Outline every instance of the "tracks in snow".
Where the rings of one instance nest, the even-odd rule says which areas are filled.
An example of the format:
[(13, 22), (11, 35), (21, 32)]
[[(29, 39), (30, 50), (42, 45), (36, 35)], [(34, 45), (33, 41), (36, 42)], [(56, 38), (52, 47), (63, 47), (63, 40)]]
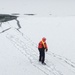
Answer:
[[(75, 71), (73, 70), (75, 70), (74, 66), (75, 64), (71, 65), (73, 64), (70, 62), (69, 63), (67, 59), (66, 58), (63, 62), (63, 58), (60, 56), (55, 55), (50, 53), (51, 54), (48, 53), (46, 54), (48, 58), (51, 58), (46, 61), (48, 62), (46, 66), (42, 65), (40, 65), (42, 64), (38, 62), (38, 56), (37, 45), (33, 42), (26, 36), (22, 35), (19, 31), (15, 29), (12, 29), (8, 32), (7, 32), (6, 36), (14, 45), (20, 52), (28, 58), (30, 62), (34, 67), (38, 68), (38, 70), (42, 71), (42, 72), (46, 74), (44, 75), (67, 75), (66, 71), (71, 71), (70, 74), (71, 75), (75, 75)], [(67, 69), (68, 67), (64, 64), (67, 63), (68, 63), (68, 65), (72, 66), (71, 69)], [(65, 71), (62, 71), (62, 69), (66, 69), (65, 73), (62, 73)]]

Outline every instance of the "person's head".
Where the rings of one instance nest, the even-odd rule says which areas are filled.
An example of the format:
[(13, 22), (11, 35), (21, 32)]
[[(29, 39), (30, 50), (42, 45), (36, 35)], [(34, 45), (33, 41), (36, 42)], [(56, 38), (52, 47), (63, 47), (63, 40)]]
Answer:
[(44, 38), (43, 36), (42, 41), (45, 42), (46, 40), (45, 36)]

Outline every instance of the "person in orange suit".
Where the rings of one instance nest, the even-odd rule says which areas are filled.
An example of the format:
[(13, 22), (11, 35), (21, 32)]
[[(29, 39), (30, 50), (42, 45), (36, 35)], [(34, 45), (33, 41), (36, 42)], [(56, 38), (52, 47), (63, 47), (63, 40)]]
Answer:
[(43, 63), (42, 64), (46, 65), (45, 61), (44, 63), (45, 59), (45, 50), (47, 52), (48, 51), (48, 47), (46, 42), (46, 38), (44, 36), (41, 41), (40, 41), (38, 45), (39, 55), (39, 61)]

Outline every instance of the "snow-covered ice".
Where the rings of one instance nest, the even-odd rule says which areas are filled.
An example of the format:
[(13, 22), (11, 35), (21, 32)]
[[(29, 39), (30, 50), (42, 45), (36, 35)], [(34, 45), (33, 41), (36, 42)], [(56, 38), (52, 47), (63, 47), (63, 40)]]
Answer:
[[(31, 16), (29, 17), (25, 16), (23, 17), (19, 17), (18, 19), (19, 23), (20, 21), (21, 29), (17, 30), (18, 26), (16, 22), (14, 21), (9, 21), (8, 26), (5, 22), (6, 26), (10, 27), (10, 29), (6, 31), (1, 33), (0, 36), (0, 41), (1, 39), (0, 46), (0, 58), (1, 56), (0, 62), (1, 60), (0, 65), (1, 66), (0, 68), (1, 72), (0, 73), (2, 75), (18, 75), (31, 75), (29, 74), (36, 75), (38, 74), (43, 75), (41, 74), (46, 75), (74, 75), (75, 73), (75, 65), (74, 60), (75, 62), (74, 55), (74, 48), (75, 50), (74, 43), (75, 43), (74, 40), (75, 36), (74, 35), (74, 26), (75, 22), (74, 21), (75, 17), (34, 17), (36, 16), (32, 17)], [(48, 64), (45, 66), (38, 62), (38, 55), (39, 57), (37, 46), (38, 42), (41, 40), (42, 36), (46, 36), (48, 45), (49, 48), (47, 53), (46, 54), (46, 61), (44, 61)], [(0, 28), (3, 30), (3, 29), (7, 29), (5, 26), (4, 28)], [(11, 25), (14, 24), (14, 26)]]
[[(1, 24), (0, 22), (0, 75), (39, 75), (75, 75), (75, 10), (74, 12), (75, 6), (75, 1), (72, 0), (66, 1), (65, 0), (61, 1), (57, 0), (57, 2), (53, 0), (54, 1), (46, 0), (48, 1), (44, 0), (40, 1), (41, 0), (36, 1), (32, 0), (33, 1), (27, 0), (15, 0), (11, 1), (7, 0), (5, 3), (4, 0), (3, 0), (0, 2), (0, 6), (1, 14), (8, 14), (19, 13), (17, 20), (13, 20), (6, 22), (5, 22)], [(45, 61), (47, 65), (43, 65), (38, 61), (39, 53), (37, 47), (38, 43), (41, 39), (42, 37), (46, 37), (47, 39), (48, 48), (48, 52), (46, 52), (46, 59)], [(25, 15), (23, 14), (36, 14), (32, 16)], [(11, 3), (11, 7), (10, 5)]]

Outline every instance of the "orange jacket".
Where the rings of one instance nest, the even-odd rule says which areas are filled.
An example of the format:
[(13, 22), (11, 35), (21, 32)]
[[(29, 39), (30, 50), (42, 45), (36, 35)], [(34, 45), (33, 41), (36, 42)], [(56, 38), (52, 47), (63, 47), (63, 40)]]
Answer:
[(38, 47), (39, 48), (49, 49), (48, 48), (46, 42), (44, 42), (43, 40), (39, 42)]

